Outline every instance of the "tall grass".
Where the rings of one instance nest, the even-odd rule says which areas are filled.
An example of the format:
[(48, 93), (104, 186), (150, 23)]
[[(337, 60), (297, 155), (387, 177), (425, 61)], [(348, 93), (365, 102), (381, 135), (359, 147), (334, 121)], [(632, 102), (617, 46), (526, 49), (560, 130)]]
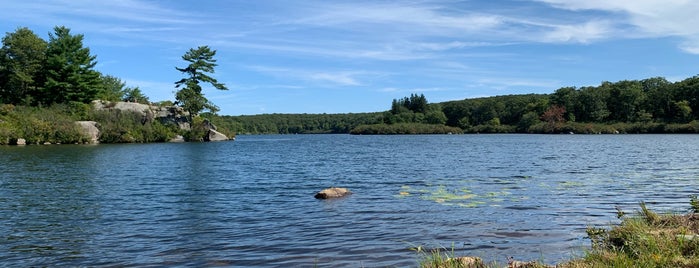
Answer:
[[(644, 202), (639, 203), (640, 209), (631, 214), (618, 211), (618, 215), (621, 220), (620, 224), (609, 228), (587, 227), (587, 233), (591, 241), (592, 247), (583, 257), (566, 262), (557, 264), (556, 267), (567, 268), (588, 268), (607, 267), (616, 268), (639, 267), (678, 267), (682, 268), (699, 267), (699, 213), (699, 200), (694, 196), (690, 200), (691, 208), (689, 213), (683, 215), (670, 213), (666, 214), (657, 213), (648, 208)], [(503, 267), (494, 263), (466, 266), (458, 262), (459, 258), (453, 255), (453, 251), (447, 252), (438, 249), (422, 254), (419, 264), (421, 268), (456, 267)], [(511, 260), (506, 267), (549, 267), (538, 262), (519, 262)]]

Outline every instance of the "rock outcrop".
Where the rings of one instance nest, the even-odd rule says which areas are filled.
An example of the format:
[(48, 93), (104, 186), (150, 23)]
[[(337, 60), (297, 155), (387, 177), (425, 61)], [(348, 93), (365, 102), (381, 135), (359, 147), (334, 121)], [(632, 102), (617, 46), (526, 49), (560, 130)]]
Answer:
[[(153, 120), (157, 120), (165, 124), (175, 124), (182, 130), (191, 130), (191, 125), (189, 121), (189, 113), (182, 108), (177, 106), (167, 106), (163, 107), (138, 103), (128, 102), (112, 102), (96, 100), (92, 102), (96, 110), (107, 110), (114, 109), (122, 111), (129, 111), (141, 114), (143, 122), (147, 122)], [(205, 120), (203, 124), (206, 131), (205, 137), (200, 138), (204, 141), (221, 141), (232, 140), (224, 134), (218, 131), (215, 125), (212, 124), (209, 120)], [(181, 142), (185, 140), (180, 136), (171, 140), (171, 142)]]
[(209, 129), (207, 134), (204, 139), (204, 141), (226, 141), (230, 139), (225, 135), (213, 129)]
[(175, 106), (169, 106), (161, 107), (157, 106), (131, 102), (113, 102), (97, 100), (92, 102), (96, 110), (107, 110), (112, 109), (135, 112), (141, 114), (144, 122), (155, 119), (165, 124), (170, 123), (177, 125), (181, 130), (190, 130), (191, 126), (188, 120), (189, 113), (183, 110), (183, 108)]
[(332, 187), (333, 188), (328, 188), (321, 191), (317, 193), (314, 197), (317, 199), (323, 199), (338, 198), (346, 196), (352, 193), (346, 188), (342, 188)]
[(76, 124), (78, 124), (83, 132), (83, 134), (89, 138), (91, 140), (88, 142), (94, 144), (99, 143), (99, 130), (97, 126), (97, 122), (93, 121), (77, 121)]

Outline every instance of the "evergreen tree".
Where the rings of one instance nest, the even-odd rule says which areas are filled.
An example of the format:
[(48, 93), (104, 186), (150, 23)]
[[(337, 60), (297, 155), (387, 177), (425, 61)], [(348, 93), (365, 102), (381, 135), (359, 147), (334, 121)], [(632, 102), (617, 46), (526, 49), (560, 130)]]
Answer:
[(19, 28), (13, 33), (7, 33), (2, 40), (2, 48), (0, 48), (0, 99), (3, 103), (20, 104), (27, 104), (25, 102), (31, 102), (30, 96), (35, 94), (41, 84), (42, 65), (47, 47), (47, 43), (28, 28)]
[(102, 85), (101, 90), (97, 94), (97, 99), (107, 101), (114, 101), (112, 102), (120, 101), (123, 99), (126, 92), (125, 89), (125, 83), (119, 78), (109, 75), (101, 75)]
[(220, 83), (214, 78), (208, 75), (215, 72), (214, 67), (217, 66), (215, 58), (216, 50), (212, 50), (207, 46), (201, 46), (196, 49), (191, 49), (182, 56), (182, 59), (190, 63), (186, 68), (175, 68), (188, 76), (176, 82), (176, 88), (180, 88), (176, 93), (176, 103), (190, 113), (190, 117), (196, 115), (205, 109), (214, 113), (218, 111), (218, 107), (205, 98), (200, 85), (201, 82), (209, 83), (215, 88), (221, 90), (227, 90), (226, 86), (222, 83)]
[(124, 91), (124, 96), (122, 100), (124, 101), (133, 102), (144, 104), (150, 104), (149, 98), (145, 95), (142, 92), (139, 87), (131, 88), (132, 87), (127, 87)]
[(87, 103), (94, 100), (102, 85), (102, 81), (100, 77), (100, 73), (93, 69), (96, 64), (96, 56), (90, 55), (90, 51), (88, 47), (83, 47), (83, 34), (72, 35), (69, 29), (63, 26), (58, 26), (54, 28), (55, 34), (49, 34), (49, 40), (45, 65), (46, 77), (41, 101), (45, 104), (58, 103), (65, 103), (73, 101)]

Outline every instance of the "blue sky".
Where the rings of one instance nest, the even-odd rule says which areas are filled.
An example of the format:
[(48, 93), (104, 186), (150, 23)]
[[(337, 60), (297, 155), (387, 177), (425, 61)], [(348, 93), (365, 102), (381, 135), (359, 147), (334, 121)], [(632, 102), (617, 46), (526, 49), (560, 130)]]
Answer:
[(437, 102), (487, 96), (532, 93), (551, 93), (560, 87), (597, 85), (601, 82), (662, 76), (674, 81), (698, 75), (699, 58), (699, 1), (689, 0), (544, 0), (470, 1), (414, 0), (410, 1), (314, 0), (143, 1), (139, 0), (107, 1), (72, 0), (12, 1), (2, 3), (0, 10), (0, 32), (13, 32), (19, 27), (28, 27), (46, 40), (55, 25), (68, 26), (74, 34), (85, 34), (84, 43), (97, 58), (99, 71), (122, 79), (130, 86), (138, 86), (153, 101), (174, 100), (174, 82), (184, 77), (174, 68), (186, 66), (181, 57), (189, 48), (207, 45), (218, 51), (215, 77), (229, 87), (228, 92), (205, 88), (205, 96), (221, 108), (220, 114), (229, 115), (273, 113), (348, 113), (384, 111), (390, 108), (391, 101), (414, 93), (424, 94), (430, 102)]

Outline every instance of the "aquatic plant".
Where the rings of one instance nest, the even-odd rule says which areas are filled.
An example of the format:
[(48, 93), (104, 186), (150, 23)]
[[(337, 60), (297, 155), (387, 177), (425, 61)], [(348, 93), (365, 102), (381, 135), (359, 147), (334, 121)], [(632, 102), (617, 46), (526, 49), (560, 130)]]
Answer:
[(401, 198), (409, 197), (414, 195), (423, 200), (432, 201), (444, 205), (471, 208), (477, 207), (488, 204), (495, 206), (498, 203), (506, 201), (503, 197), (511, 195), (511, 193), (505, 190), (480, 193), (474, 193), (473, 190), (466, 187), (459, 187), (456, 185), (450, 187), (443, 185), (435, 186), (431, 184), (426, 184), (424, 187), (415, 189), (409, 186), (402, 186), (399, 191), (396, 197)]

